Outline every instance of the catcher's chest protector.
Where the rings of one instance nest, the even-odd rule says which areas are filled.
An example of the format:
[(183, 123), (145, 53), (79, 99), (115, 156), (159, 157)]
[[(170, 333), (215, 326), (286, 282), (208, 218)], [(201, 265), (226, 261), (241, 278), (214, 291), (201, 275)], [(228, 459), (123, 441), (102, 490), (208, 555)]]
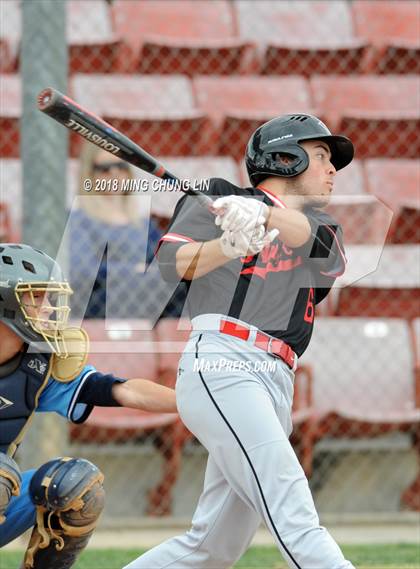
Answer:
[(16, 361), (16, 368), (12, 371), (8, 372), (3, 369), (4, 376), (1, 369), (7, 366), (0, 366), (0, 452), (6, 453), (13, 456), (22, 440), (37, 405), (40, 394), (47, 384), (50, 374), (50, 364), (51, 356), (37, 353), (20, 355), (20, 361)]

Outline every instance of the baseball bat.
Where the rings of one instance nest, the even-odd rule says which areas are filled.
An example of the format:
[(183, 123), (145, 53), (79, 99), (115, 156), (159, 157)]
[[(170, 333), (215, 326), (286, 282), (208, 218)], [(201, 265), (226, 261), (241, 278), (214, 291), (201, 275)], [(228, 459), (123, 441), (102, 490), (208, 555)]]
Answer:
[[(84, 108), (67, 96), (52, 88), (46, 88), (38, 94), (38, 108), (53, 119), (97, 146), (115, 155), (136, 167), (164, 180), (180, 181), (178, 177), (171, 173), (159, 162), (142, 148), (101, 118)], [(180, 190), (187, 194), (196, 196), (200, 204), (205, 207), (211, 209), (213, 203), (210, 197), (191, 187), (185, 189), (180, 186)]]

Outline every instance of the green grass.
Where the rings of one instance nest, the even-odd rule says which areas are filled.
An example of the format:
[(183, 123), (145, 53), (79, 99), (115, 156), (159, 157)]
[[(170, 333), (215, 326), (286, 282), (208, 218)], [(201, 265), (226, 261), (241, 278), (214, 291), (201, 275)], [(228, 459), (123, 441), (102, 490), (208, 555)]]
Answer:
[[(402, 544), (400, 545), (373, 545), (343, 546), (344, 555), (352, 561), (358, 569), (368, 568), (383, 569), (420, 569), (420, 546), (416, 544)], [(111, 549), (109, 550), (89, 550), (82, 554), (74, 569), (119, 569), (137, 557), (142, 552), (138, 550), (125, 550)], [(234, 567), (240, 569), (285, 569), (286, 567), (277, 549), (273, 547), (256, 547), (250, 549)], [(0, 569), (17, 569), (22, 556), (20, 552), (4, 552), (0, 553)]]

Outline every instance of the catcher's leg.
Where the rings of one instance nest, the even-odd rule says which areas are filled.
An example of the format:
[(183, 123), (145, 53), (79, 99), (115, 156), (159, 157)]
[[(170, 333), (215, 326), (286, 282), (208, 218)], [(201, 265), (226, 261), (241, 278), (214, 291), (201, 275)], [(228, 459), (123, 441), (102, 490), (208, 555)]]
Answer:
[(33, 476), (30, 487), (30, 493), (37, 510), (36, 524), (33, 530), (23, 562), (22, 569), (67, 569), (71, 567), (79, 554), (86, 546), (93, 532), (104, 505), (103, 475), (96, 466), (86, 460), (65, 457), (52, 460), (39, 468)]
[(12, 495), (17, 496), (19, 495), (22, 480), (20, 470), (16, 462), (10, 457), (4, 453), (0, 453), (0, 524), (4, 523), (6, 519), (5, 513), (11, 499)]
[(5, 520), (0, 525), (0, 548), (11, 542), (26, 532), (26, 531), (34, 526), (36, 518), (36, 509), (30, 497), (29, 490), (30, 481), (35, 471), (35, 469), (22, 472), (22, 483), (20, 487), (20, 493), (11, 497), (9, 504), (4, 513)]
[[(31, 517), (29, 512), (29, 522), (27, 512), (24, 504), (25, 498), (19, 500), (21, 508), (20, 515), (16, 517), (16, 500), (20, 497), (22, 484), (22, 478), (19, 467), (13, 459), (0, 451), (0, 547), (5, 545), (20, 535), (31, 526)], [(26, 505), (27, 503), (27, 495), (26, 497)]]

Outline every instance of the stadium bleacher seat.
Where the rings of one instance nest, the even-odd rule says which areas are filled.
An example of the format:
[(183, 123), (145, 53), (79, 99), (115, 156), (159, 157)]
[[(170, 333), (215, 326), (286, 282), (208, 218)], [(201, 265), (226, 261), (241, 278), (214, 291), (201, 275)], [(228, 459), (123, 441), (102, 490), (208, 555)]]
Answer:
[(14, 237), (12, 231), (11, 217), (8, 205), (5, 203), (0, 201), (0, 242), (14, 242)]
[(415, 357), (415, 364), (416, 378), (418, 389), (416, 392), (416, 406), (420, 408), (420, 317), (416, 317), (412, 322), (413, 341)]
[[(415, 377), (409, 326), (403, 319), (345, 318), (322, 318), (317, 321), (309, 348), (299, 361), (313, 369), (313, 406), (318, 417), (315, 439), (319, 440), (326, 436), (337, 438), (375, 437), (398, 431), (410, 434), (414, 442), (419, 433), (420, 415), (418, 384)], [(420, 503), (413, 501), (407, 505), (414, 509), (420, 508)]]
[(367, 71), (377, 73), (420, 73), (420, 13), (418, 2), (410, 0), (372, 0), (354, 0), (351, 7), (353, 14), (356, 35), (372, 44), (373, 48), (364, 66)]
[(390, 242), (397, 243), (420, 243), (420, 161), (405, 159), (378, 159), (366, 160), (365, 166), (367, 177), (367, 187), (369, 192), (384, 202), (394, 212), (394, 218), (389, 237)]
[[(71, 438), (73, 442), (115, 443), (138, 439), (148, 433), (153, 432), (163, 459), (163, 468), (162, 477), (149, 496), (148, 512), (152, 515), (168, 515), (171, 510), (171, 494), (179, 472), (181, 447), (177, 442), (182, 425), (177, 414), (153, 413), (120, 407), (111, 408), (96, 407), (85, 424), (71, 426)], [(125, 378), (143, 378), (160, 382), (158, 371), (158, 360), (155, 343), (156, 339), (149, 322), (142, 321), (84, 320), (83, 327), (90, 335), (90, 352), (88, 363), (94, 365), (99, 371)]]
[[(159, 382), (174, 389), (176, 381), (178, 362), (189, 336), (191, 328), (189, 320), (185, 319), (171, 318), (166, 318), (158, 321), (155, 328), (157, 367), (157, 373), (159, 378)], [(161, 512), (162, 508), (162, 492), (165, 496), (165, 486), (172, 477), (177, 477), (180, 466), (181, 454), (185, 443), (193, 437), (193, 436), (180, 420), (175, 425), (171, 433), (170, 441), (171, 445), (170, 452), (173, 457), (173, 461), (171, 465), (172, 472), (167, 468), (167, 474), (160, 484), (150, 491), (148, 496), (149, 502), (148, 513), (152, 514)], [(170, 496), (165, 499), (170, 508)], [(163, 513), (169, 513), (170, 509), (167, 508)]]
[[(415, 358), (415, 370), (416, 392), (416, 407), (420, 409), (420, 316), (412, 321), (412, 335)], [(401, 497), (401, 503), (409, 509), (420, 511), (420, 468), (418, 474), (408, 488), (406, 488)], [(413, 448), (417, 449), (418, 460), (420, 465), (420, 429), (418, 429), (413, 433), (412, 438)]]
[(363, 166), (361, 160), (354, 160), (350, 165), (336, 174), (334, 182), (334, 189), (332, 194), (330, 203), (326, 210), (335, 219), (339, 222), (343, 229), (345, 242), (345, 245), (354, 244), (369, 243), (375, 241), (375, 236), (378, 226), (371, 223), (372, 217), (376, 215), (377, 201), (366, 193)]
[(254, 130), (264, 122), (283, 113), (289, 113), (292, 109), (296, 112), (312, 112), (309, 93), (305, 79), (301, 77), (293, 76), (281, 78), (252, 76), (242, 77), (196, 77), (192, 80), (197, 106), (211, 118), (214, 131), (208, 138), (213, 140), (212, 150), (218, 154), (232, 156), (237, 159), (243, 157), (247, 141)]
[(311, 91), (314, 103), (320, 115), (327, 119), (332, 130), (340, 131), (351, 138), (357, 149), (358, 158), (394, 157), (417, 158), (420, 151), (420, 139), (418, 135), (420, 123), (420, 78), (414, 75), (400, 76), (367, 76), (354, 77), (330, 76), (315, 76), (310, 79)]
[[(7, 205), (9, 212), (11, 225), (13, 229), (12, 234), (18, 241), (22, 233), (22, 163), (20, 159), (16, 158), (0, 158), (0, 187), (2, 190), (2, 201)], [(67, 207), (70, 208), (72, 204), (74, 195), (76, 194), (79, 181), (79, 169), (77, 160), (67, 160)]]
[(293, 2), (281, 2), (277, 0), (260, 0), (256, 3), (245, 0), (237, 0), (233, 3), (237, 13), (239, 34), (244, 40), (252, 41), (265, 48), (261, 68), (262, 74), (299, 74), (307, 76), (314, 74), (349, 73), (358, 72), (368, 42), (354, 36), (351, 13), (347, 1), (326, 1), (300, 0)]
[[(95, 0), (70, 0), (67, 4), (67, 42), (69, 46), (69, 66), (70, 72), (102, 73), (117, 71), (120, 60), (121, 40), (113, 30), (113, 26), (109, 4)], [(1, 29), (0, 46), (2, 57), (0, 61), (0, 72), (12, 72), (17, 71), (19, 63), (19, 52), (21, 37), (21, 14), (20, 1), (6, 1), (0, 3), (1, 15), (2, 22), (8, 22)]]
[(173, 388), (176, 380), (176, 372), (179, 360), (187, 342), (191, 331), (191, 325), (188, 319), (168, 318), (160, 319), (156, 326), (156, 334), (158, 358), (158, 372), (159, 378), (166, 377), (166, 380), (161, 382)]
[[(0, 73), (8, 73), (17, 71), (17, 60), (20, 38), (20, 11), (18, 2), (12, 2), (0, 2), (0, 20), (2, 24), (0, 28)], [(7, 25), (3, 24), (7, 21)]]
[[(190, 81), (184, 76), (156, 76), (146, 75), (140, 76), (114, 75), (87, 75), (79, 74), (74, 76), (72, 84), (74, 98), (81, 105), (93, 111), (154, 155), (195, 155), (199, 153), (199, 144), (205, 119), (204, 114), (195, 108)], [(76, 135), (72, 152), (77, 153), (77, 144), (80, 144), (80, 137)]]
[(6, 74), (2, 74), (0, 78), (1, 89), (0, 94), (0, 129), (2, 134), (0, 144), (0, 157), (19, 157), (19, 152), (20, 135), (19, 130), (19, 121), (21, 114), (21, 83), (18, 75)]
[(235, 35), (235, 23), (230, 4), (227, 0), (214, 1), (203, 0), (198, 3), (192, 0), (161, 0), (157, 2), (150, 0), (136, 1), (118, 0), (113, 6), (115, 27), (117, 31), (129, 43), (132, 63), (128, 63), (128, 69), (136, 70), (142, 73), (150, 73), (171, 74), (178, 73), (190, 75), (199, 74), (230, 74), (240, 72), (252, 49), (248, 43), (241, 40)]
[(4, 159), (0, 157), (0, 178), (1, 200), (7, 208), (13, 235), (18, 238), (21, 234), (22, 200), (21, 162), (17, 159), (13, 158)]
[(118, 34), (114, 32), (110, 5), (106, 2), (99, 2), (95, 0), (71, 0), (68, 4), (67, 36), (69, 45), (70, 67), (70, 73), (105, 73), (114, 72), (119, 69), (120, 53), (122, 41)]
[(337, 287), (334, 292), (339, 295), (334, 314), (341, 316), (393, 317), (412, 319), (418, 315), (420, 279), (418, 267), (420, 266), (420, 249), (415, 245), (385, 245), (385, 247), (356, 245), (345, 248), (348, 261), (348, 267), (344, 275), (337, 279)]

